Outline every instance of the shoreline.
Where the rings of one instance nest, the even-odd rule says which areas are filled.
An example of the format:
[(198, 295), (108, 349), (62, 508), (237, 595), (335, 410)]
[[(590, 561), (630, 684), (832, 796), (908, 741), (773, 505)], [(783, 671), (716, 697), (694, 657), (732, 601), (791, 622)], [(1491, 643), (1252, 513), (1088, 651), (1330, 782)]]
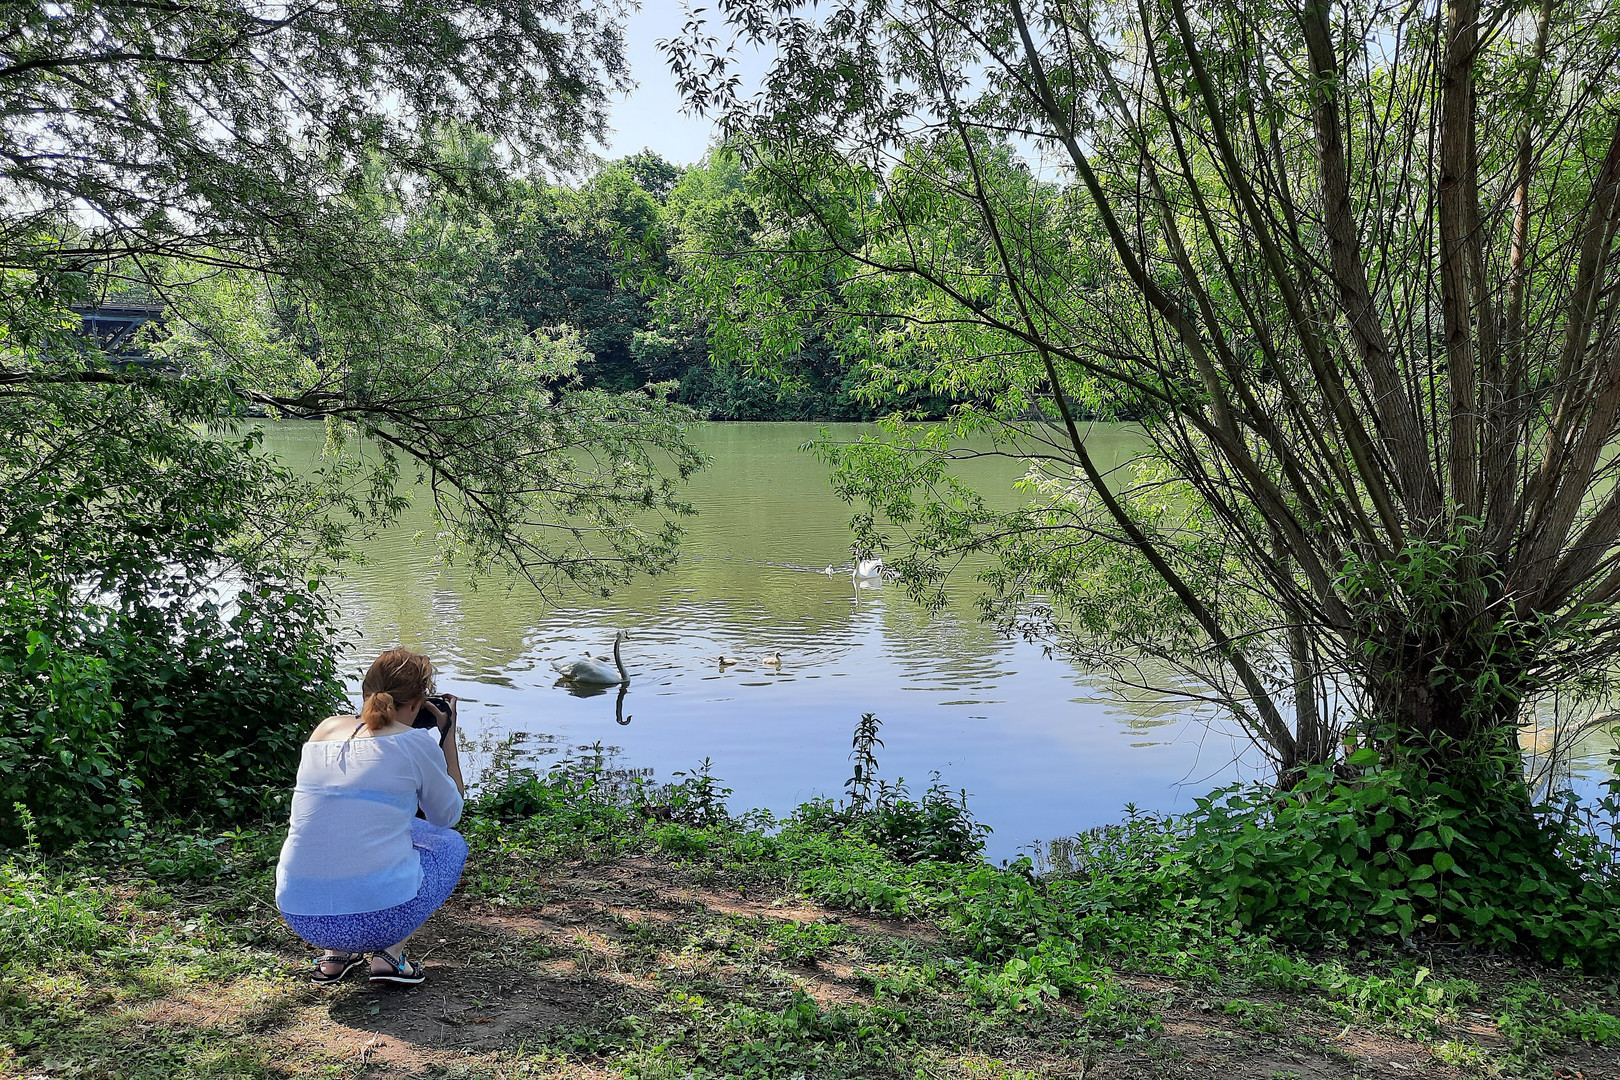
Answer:
[(1620, 989), (1611, 978), (1585, 977), (1507, 956), (1450, 949), (1288, 951), (1260, 937), (1180, 936), (1117, 912), (1089, 911), (1083, 941), (1067, 941), (1040, 915), (1038, 878), (980, 863), (902, 863), (850, 836), (761, 827), (761, 818), (688, 803), (689, 825), (594, 797), (588, 787), (550, 788), (531, 806), (477, 804), (462, 826), (474, 852), (456, 894), (414, 941), (430, 975), (422, 988), (381, 990), (354, 980), (332, 991), (306, 984), (307, 950), (279, 920), (269, 893), (280, 828), (136, 837), (118, 851), (51, 861), (21, 850), (4, 863), (5, 924), (16, 942), (0, 996), (6, 1019), (0, 1074), (9, 1077), (457, 1077), (463, 1080), (719, 1077), (1068, 1078), (1330, 1078), (1599, 1077), (1620, 1075)]

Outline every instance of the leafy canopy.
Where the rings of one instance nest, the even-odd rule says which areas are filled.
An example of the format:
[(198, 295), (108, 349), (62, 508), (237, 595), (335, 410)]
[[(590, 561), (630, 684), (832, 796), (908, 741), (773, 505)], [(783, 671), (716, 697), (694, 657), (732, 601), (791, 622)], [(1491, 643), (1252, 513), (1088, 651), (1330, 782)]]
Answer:
[[(1620, 646), (1620, 507), (1612, 448), (1620, 427), (1620, 349), (1616, 349), (1620, 138), (1612, 60), (1620, 25), (1606, 6), (1427, 4), (1398, 9), (1352, 1), (1287, 8), (1238, 0), (1211, 5), (840, 0), (830, 5), (728, 4), (716, 35), (696, 16), (667, 52), (690, 104), (716, 112), (767, 188), (776, 261), (736, 260), (746, 315), (767, 349), (788, 350), (818, 305), (775, 303), (807, 281), (820, 287), (820, 312), (869, 329), (892, 384), (973, 393), (950, 436), (983, 435), (1030, 460), (1031, 509), (1000, 515), (967, 498), (932, 502), (949, 460), (943, 439), (920, 433), (843, 454), (847, 492), (870, 506), (868, 543), (901, 547), (891, 558), (922, 589), (965, 553), (999, 553), (986, 606), (1001, 622), (1130, 671), (1144, 655), (1178, 667), (1244, 721), (1286, 775), (1343, 757), (1346, 736), (1489, 786), (1513, 757), (1519, 721), (1554, 687), (1607, 688)], [(1149, 444), (1138, 464), (1110, 471), (1095, 455), (1082, 420), (1099, 412), (1136, 419)], [(756, 96), (739, 96), (725, 49), (746, 43), (777, 55)]]

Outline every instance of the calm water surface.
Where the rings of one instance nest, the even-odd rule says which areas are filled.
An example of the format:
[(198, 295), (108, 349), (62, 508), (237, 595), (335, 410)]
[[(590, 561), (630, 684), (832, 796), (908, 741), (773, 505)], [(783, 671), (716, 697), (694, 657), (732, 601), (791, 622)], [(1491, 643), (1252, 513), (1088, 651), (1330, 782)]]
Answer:
[[(715, 461), (689, 489), (696, 508), (678, 569), (603, 599), (571, 596), (546, 604), (529, 589), (484, 581), (475, 587), (458, 571), (437, 566), (431, 544), (414, 538), (431, 523), (421, 508), (367, 546), (368, 564), (352, 567), (338, 589), (345, 623), (355, 641), (351, 667), (397, 643), (425, 651), (441, 669), (440, 688), (462, 695), (463, 728), (482, 747), (516, 731), (560, 749), (599, 742), (619, 749), (619, 764), (654, 770), (658, 780), (712, 758), (714, 773), (734, 789), (733, 808), (766, 807), (779, 814), (816, 795), (839, 797), (848, 774), (850, 733), (864, 710), (883, 720), (879, 776), (924, 788), (934, 770), (952, 788), (966, 788), (975, 813), (994, 829), (989, 853), (1010, 858), (1022, 846), (1116, 819), (1128, 801), (1152, 810), (1185, 809), (1212, 785), (1255, 772), (1255, 757), (1240, 737), (1175, 701), (1124, 701), (1106, 681), (1030, 644), (998, 637), (971, 616), (972, 581), (960, 581), (952, 609), (930, 618), (892, 585), (856, 589), (848, 572), (828, 577), (820, 568), (850, 562), (849, 508), (830, 493), (826, 467), (801, 449), (820, 424), (701, 424), (694, 439)], [(615, 692), (580, 698), (557, 684), (550, 659), (607, 652), (618, 627), (632, 632), (623, 652), (633, 680), (620, 705)], [(273, 424), (267, 442), (289, 465), (316, 459), (324, 437), (319, 424)], [(964, 474), (988, 495), (1014, 504), (1018, 463), (974, 463)], [(1116, 426), (1093, 435), (1093, 453), (1112, 464), (1128, 460), (1138, 443), (1132, 429)], [(720, 671), (716, 656), (756, 657), (778, 649), (781, 670), (750, 661)], [(854, 440), (861, 428), (834, 425), (834, 433)], [(474, 769), (487, 761), (487, 749), (471, 754)]]

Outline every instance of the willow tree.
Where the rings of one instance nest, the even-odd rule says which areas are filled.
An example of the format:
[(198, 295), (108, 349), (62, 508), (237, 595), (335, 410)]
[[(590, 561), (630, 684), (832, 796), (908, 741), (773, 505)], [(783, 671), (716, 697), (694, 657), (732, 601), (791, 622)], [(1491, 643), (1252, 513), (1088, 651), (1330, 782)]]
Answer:
[[(237, 493), (249, 516), (263, 503), (258, 539), (288, 552), (338, 541), (350, 516), (389, 521), (413, 471), (433, 497), (447, 545), (481, 565), (500, 564), (545, 588), (571, 582), (604, 587), (673, 559), (678, 480), (701, 462), (681, 434), (685, 413), (654, 394), (578, 394), (580, 364), (590, 359), (569, 336), (530, 332), (471, 304), (480, 258), (491, 254), (487, 208), (510, 197), (512, 174), (564, 172), (587, 158), (611, 95), (628, 87), (620, 13), (578, 0), (323, 2), (114, 0), (104, 3), (15, 3), (0, 10), (0, 427), (0, 481), (17, 497), (0, 507), (0, 540), (42, 555), (32, 565), (66, 568), (65, 536), (98, 524), (108, 542), (164, 499), (162, 468), (119, 473), (119, 463), (184, 461), (171, 444), (200, 425), (233, 432), (246, 410), (328, 420), (335, 434), (362, 434), (388, 453), (336, 461), (326, 487), (268, 482)], [(125, 301), (163, 308), (164, 326), (120, 347), (144, 349), (147, 364), (132, 365), (77, 329), (84, 307)], [(96, 498), (63, 502), (42, 519), (22, 507), (81, 486)]]
[[(908, 541), (904, 566), (923, 583), (966, 550), (999, 552), (989, 611), (1100, 660), (1159, 655), (1199, 675), (1267, 748), (1285, 776), (1347, 754), (1409, 755), (1437, 775), (1488, 783), (1517, 776), (1517, 724), (1539, 696), (1567, 684), (1600, 693), (1620, 651), (1620, 490), (1612, 444), (1620, 426), (1620, 86), (1615, 12), (1602, 4), (1220, 0), (1078, 3), (1067, 0), (845, 0), (811, 7), (736, 1), (716, 35), (697, 17), (667, 50), (691, 105), (719, 114), (778, 217), (771, 257), (753, 260), (751, 286), (820, 274), (834, 281), (846, 318), (873, 327), (888, 349), (880, 377), (980, 395), (960, 428), (997, 431), (1031, 457), (1038, 504), (1008, 515), (945, 483), (948, 439), (912, 439), (909, 458), (869, 448), (844, 456), (846, 492), (866, 498), (873, 543)], [(1139, 419), (1153, 449), (1131, 469), (1106, 477), (1083, 417), (1110, 413)], [(730, 37), (776, 52), (758, 95), (742, 96), (725, 60)], [(794, 308), (765, 302), (750, 313), (792, 333)], [(686, 256), (698, 267), (724, 267), (726, 252), (695, 240)], [(1033, 403), (1051, 425), (1016, 426)]]
[[(341, 696), (337, 639), (317, 578), (355, 534), (395, 522), (413, 478), (433, 502), (446, 555), (512, 572), (542, 588), (607, 587), (675, 558), (680, 479), (702, 462), (682, 434), (686, 411), (649, 392), (583, 392), (578, 337), (536, 331), (478, 308), (479, 269), (502, 251), (487, 209), (511, 195), (510, 175), (571, 169), (603, 130), (608, 96), (626, 85), (619, 13), (581, 0), (103, 0), (0, 5), (0, 843), (22, 842), (25, 804), (50, 844), (93, 838), (140, 808), (151, 821), (264, 814), (285, 792), (303, 731)], [(247, 412), (325, 420), (332, 452), (312, 479), (273, 460)], [(79, 330), (84, 307), (142, 304), (163, 318), (118, 347)]]

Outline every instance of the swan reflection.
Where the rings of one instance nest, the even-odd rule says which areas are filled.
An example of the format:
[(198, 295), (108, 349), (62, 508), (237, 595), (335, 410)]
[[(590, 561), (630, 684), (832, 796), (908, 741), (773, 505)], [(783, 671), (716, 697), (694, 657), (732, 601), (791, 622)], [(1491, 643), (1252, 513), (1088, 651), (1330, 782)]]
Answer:
[[(611, 687), (603, 685), (577, 684), (560, 678), (553, 684), (553, 688), (562, 688), (572, 696), (579, 698), (592, 698), (605, 695)], [(624, 715), (624, 703), (630, 688), (629, 682), (618, 684), (618, 690), (615, 703), (615, 722), (620, 725), (629, 725), (634, 715)]]

